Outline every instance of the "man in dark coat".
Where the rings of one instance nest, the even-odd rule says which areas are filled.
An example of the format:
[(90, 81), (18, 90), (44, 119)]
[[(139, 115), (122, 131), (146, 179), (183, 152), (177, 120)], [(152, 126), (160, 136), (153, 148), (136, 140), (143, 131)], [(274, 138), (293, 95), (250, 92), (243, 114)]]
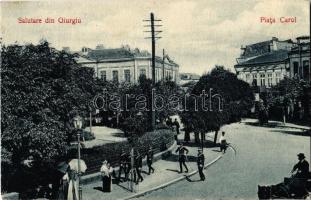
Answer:
[(205, 159), (202, 149), (198, 149), (198, 154), (197, 161), (198, 169), (200, 177), (200, 178), (203, 182), (205, 180), (205, 176), (203, 172)]
[(147, 154), (147, 163), (149, 170), (148, 174), (149, 173), (150, 176), (151, 170), (153, 174), (154, 172), (154, 168), (152, 167), (153, 159), (153, 153), (154, 155), (152, 147), (150, 146), (148, 151)]
[(175, 117), (175, 120), (173, 124), (176, 128), (176, 132), (178, 136), (179, 134), (180, 125), (176, 118)]
[(179, 173), (182, 173), (183, 172), (182, 165), (184, 166), (186, 170), (185, 172), (186, 172), (187, 174), (188, 170), (186, 163), (185, 164), (186, 158), (186, 153), (187, 155), (189, 151), (185, 146), (184, 148), (183, 144), (182, 142), (175, 152), (176, 154), (178, 151), (179, 155), (179, 161), (180, 169)]
[[(137, 151), (135, 158), (135, 169), (136, 173), (134, 175), (134, 179), (137, 185), (140, 180), (142, 183), (143, 179), (143, 178), (141, 174), (142, 166), (142, 158), (141, 154)], [(137, 173), (137, 178), (136, 176)]]
[(293, 176), (296, 178), (298, 178), (307, 179), (309, 175), (309, 164), (305, 159), (305, 155), (302, 153), (297, 154), (299, 162), (296, 164), (294, 166), (291, 172), (291, 173), (295, 173), (293, 172), (297, 171), (295, 175)]
[(297, 194), (300, 195), (307, 194), (306, 186), (306, 182), (309, 177), (309, 164), (305, 159), (305, 155), (302, 153), (297, 154), (299, 162), (296, 164), (295, 164), (291, 172), (292, 173), (296, 172), (290, 182), (288, 186), (291, 193)]

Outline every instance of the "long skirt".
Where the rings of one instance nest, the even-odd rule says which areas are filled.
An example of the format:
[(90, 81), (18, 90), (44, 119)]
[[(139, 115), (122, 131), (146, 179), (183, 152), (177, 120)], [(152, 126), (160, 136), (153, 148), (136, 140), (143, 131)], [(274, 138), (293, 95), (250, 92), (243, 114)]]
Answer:
[(103, 176), (102, 179), (102, 186), (103, 192), (111, 192), (111, 187), (112, 181), (111, 176)]

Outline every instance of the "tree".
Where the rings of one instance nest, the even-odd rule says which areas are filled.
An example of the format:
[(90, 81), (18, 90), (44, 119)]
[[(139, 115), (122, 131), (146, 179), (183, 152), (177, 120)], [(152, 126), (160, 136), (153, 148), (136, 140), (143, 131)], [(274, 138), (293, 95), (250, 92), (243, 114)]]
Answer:
[(301, 80), (297, 77), (290, 78), (285, 76), (277, 85), (273, 87), (266, 93), (261, 97), (264, 101), (265, 109), (269, 111), (270, 117), (277, 119), (285, 118), (290, 120), (299, 119), (301, 120), (299, 114), (303, 109), (305, 107), (307, 107), (307, 101), (306, 97), (305, 90), (311, 86), (303, 80)]
[[(203, 134), (210, 131), (216, 131), (214, 142), (216, 141), (218, 131), (222, 125), (233, 122), (239, 121), (241, 117), (247, 114), (253, 104), (254, 96), (250, 87), (247, 83), (238, 79), (236, 75), (220, 66), (216, 66), (210, 73), (203, 75), (191, 91), (191, 94), (199, 96), (204, 91), (208, 93), (212, 88), (212, 92), (209, 96), (217, 94), (221, 97), (221, 102), (213, 100), (209, 103), (211, 109), (207, 111), (200, 106), (195, 111), (195, 99), (190, 99), (189, 103), (190, 111), (184, 111), (181, 116), (185, 126), (195, 132)], [(218, 109), (220, 105), (223, 109)]]
[[(84, 68), (78, 65), (75, 60), (75, 55), (69, 54), (63, 51), (58, 51), (50, 47), (48, 42), (44, 41), (37, 45), (30, 44), (26, 45), (15, 45), (3, 46), (1, 50), (2, 58), (2, 65), (1, 72), (2, 84), (1, 91), (2, 95), (1, 116), (2, 136), (1, 134), (2, 144), (1, 148), (10, 154), (10, 158), (11, 167), (17, 167), (30, 157), (37, 163), (51, 163), (58, 158), (66, 153), (66, 144), (70, 139), (75, 130), (70, 124), (72, 117), (78, 113), (83, 116), (88, 112), (90, 101), (96, 91), (95, 81), (92, 69)], [(2, 174), (7, 172), (8, 168), (2, 168)], [(37, 176), (43, 175), (38, 171)]]

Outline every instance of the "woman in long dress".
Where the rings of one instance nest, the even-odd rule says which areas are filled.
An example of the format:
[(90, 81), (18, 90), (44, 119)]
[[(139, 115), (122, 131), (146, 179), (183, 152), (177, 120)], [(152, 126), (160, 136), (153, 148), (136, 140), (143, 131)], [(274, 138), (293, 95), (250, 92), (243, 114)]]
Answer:
[(111, 172), (110, 164), (105, 160), (103, 163), (103, 164), (100, 170), (102, 178), (102, 188), (103, 192), (111, 192), (112, 186), (111, 188), (112, 183)]

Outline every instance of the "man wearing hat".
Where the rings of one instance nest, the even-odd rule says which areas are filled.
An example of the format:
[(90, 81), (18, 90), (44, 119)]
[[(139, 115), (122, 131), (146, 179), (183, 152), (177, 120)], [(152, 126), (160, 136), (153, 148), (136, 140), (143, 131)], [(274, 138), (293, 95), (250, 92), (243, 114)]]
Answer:
[(200, 178), (203, 182), (205, 180), (205, 176), (203, 172), (204, 166), (205, 157), (204, 156), (203, 151), (202, 149), (198, 149), (198, 153), (197, 160), (198, 169), (200, 177)]
[(291, 173), (295, 173), (293, 172), (297, 171), (295, 175), (293, 176), (296, 178), (298, 178), (307, 179), (309, 174), (309, 164), (305, 159), (305, 155), (302, 153), (297, 154), (299, 162), (295, 165), (294, 166), (291, 172)]
[(291, 194), (295, 194), (299, 196), (303, 196), (309, 193), (307, 192), (306, 187), (306, 182), (309, 176), (309, 164), (305, 159), (305, 155), (302, 153), (297, 154), (299, 162), (293, 167), (291, 173), (293, 173), (297, 170), (296, 174), (294, 174), (291, 180), (288, 184), (289, 191)]

